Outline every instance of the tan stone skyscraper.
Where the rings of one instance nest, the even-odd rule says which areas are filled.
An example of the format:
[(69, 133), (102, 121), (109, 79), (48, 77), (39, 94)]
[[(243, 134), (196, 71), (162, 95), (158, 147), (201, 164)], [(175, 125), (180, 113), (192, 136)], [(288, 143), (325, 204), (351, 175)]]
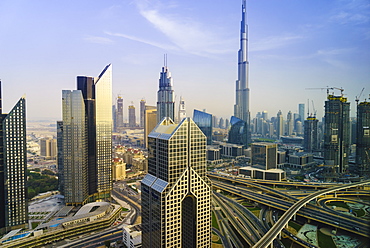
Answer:
[(149, 144), (148, 173), (142, 181), (142, 247), (177, 247), (210, 247), (211, 243), (211, 184), (206, 175), (206, 137), (191, 118), (185, 118), (177, 125), (169, 118), (164, 118), (149, 135)]

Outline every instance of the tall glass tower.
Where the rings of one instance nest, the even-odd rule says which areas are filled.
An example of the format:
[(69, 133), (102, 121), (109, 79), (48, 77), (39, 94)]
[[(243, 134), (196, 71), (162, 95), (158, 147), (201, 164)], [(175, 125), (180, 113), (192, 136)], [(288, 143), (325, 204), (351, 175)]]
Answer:
[[(112, 187), (111, 158), (112, 154), (112, 100), (112, 67), (109, 63), (98, 77), (77, 76), (77, 90), (73, 91), (63, 91), (63, 128), (61, 136), (63, 140), (63, 156), (64, 184), (65, 195), (71, 194), (72, 198), (66, 197), (66, 204), (73, 205), (79, 205), (99, 199), (105, 199), (110, 198), (110, 194)], [(79, 188), (74, 188), (76, 185), (70, 185), (74, 180), (79, 180)], [(81, 173), (69, 174), (74, 172), (77, 164)], [(67, 153), (74, 153), (73, 156)]]
[(247, 144), (251, 143), (250, 142), (250, 121), (249, 98), (249, 73), (248, 50), (248, 27), (246, 23), (246, 0), (243, 0), (242, 7), (242, 17), (240, 35), (240, 48), (238, 52), (238, 78), (236, 82), (236, 101), (234, 107), (234, 116), (246, 122), (248, 135), (248, 140)]
[(202, 111), (196, 110), (194, 110), (193, 115), (193, 119), (194, 121), (204, 134), (206, 135), (207, 139), (207, 145), (212, 145), (212, 141), (213, 125), (213, 118), (212, 114), (207, 113)]
[(26, 193), (26, 170), (27, 166), (26, 151), (26, 105), (25, 99), (23, 96), (8, 114), (3, 114), (1, 106), (1, 80), (0, 83), (0, 233), (12, 230), (18, 228), (25, 228), (28, 218), (28, 213)]
[(211, 247), (211, 184), (206, 175), (206, 136), (190, 118), (183, 119), (179, 124), (175, 124), (170, 118), (164, 118), (149, 135), (148, 173), (142, 181), (142, 248), (177, 247)]
[(160, 74), (159, 85), (159, 89), (157, 93), (157, 122), (161, 121), (164, 117), (169, 117), (173, 120), (174, 120), (175, 114), (174, 115), (175, 107), (174, 109), (175, 103), (173, 85), (173, 81), (169, 69), (166, 65), (162, 67), (162, 70)]
[(85, 106), (83, 96), (80, 90), (62, 90), (62, 97), (63, 121), (63, 164), (64, 192), (65, 202), (72, 205), (82, 203), (87, 197), (89, 193), (88, 188), (88, 169), (87, 150), (87, 143), (86, 123)]

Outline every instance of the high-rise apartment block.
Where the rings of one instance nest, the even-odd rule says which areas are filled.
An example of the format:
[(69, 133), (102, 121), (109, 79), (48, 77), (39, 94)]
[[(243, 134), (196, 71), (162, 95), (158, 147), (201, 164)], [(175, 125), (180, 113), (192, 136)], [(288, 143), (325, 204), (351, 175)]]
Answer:
[(179, 105), (178, 119), (178, 123), (181, 122), (182, 119), (185, 118), (186, 118), (186, 114), (185, 101), (181, 95)]
[(128, 107), (129, 119), (128, 117), (129, 121), (129, 127), (136, 127), (136, 112), (135, 107), (133, 104)]
[(370, 177), (370, 102), (363, 101), (359, 103), (357, 107), (357, 129), (356, 152), (356, 163), (358, 167), (361, 176)]
[(281, 110), (279, 110), (277, 115), (276, 122), (276, 129), (277, 133), (276, 131), (277, 138), (279, 138), (284, 135), (284, 123), (283, 116)]
[(151, 106), (147, 105), (145, 106), (144, 125), (144, 143), (146, 148), (148, 148), (148, 136), (151, 131), (155, 128), (158, 122), (157, 121), (157, 109), (155, 106)]
[(144, 118), (145, 113), (145, 109), (146, 103), (145, 99), (142, 99), (140, 102), (140, 127), (142, 128), (144, 127), (144, 123), (145, 121), (144, 122), (145, 116)]
[(160, 74), (159, 85), (159, 89), (157, 93), (157, 123), (163, 119), (165, 117), (169, 117), (173, 120), (175, 120), (175, 110), (174, 105), (175, 107), (175, 102), (173, 86), (173, 81), (169, 69), (166, 65), (162, 67), (162, 70)]
[(26, 195), (27, 195), (26, 183), (27, 179), (26, 174), (27, 165), (26, 152), (26, 104), (24, 96), (19, 100), (8, 114), (2, 113), (1, 82), (0, 80), (0, 234), (14, 229), (26, 227), (28, 218), (28, 211)]
[(116, 108), (116, 126), (117, 130), (119, 130), (124, 126), (123, 115), (123, 98), (120, 96), (117, 97)]
[(350, 123), (349, 119), (350, 109), (350, 104), (347, 100), (343, 95), (339, 96), (328, 94), (328, 98), (325, 102), (325, 120), (324, 143), (324, 161), (326, 165), (334, 166), (337, 173), (343, 173), (347, 170), (348, 164), (348, 160), (350, 145)]
[(40, 155), (48, 159), (55, 159), (57, 154), (57, 144), (56, 139), (52, 138), (43, 138), (39, 140), (40, 144)]
[(63, 124), (60, 135), (58, 137), (62, 139), (63, 147), (63, 168), (64, 190), (65, 201), (67, 205), (79, 205), (99, 199), (109, 199), (112, 186), (112, 173), (111, 169), (112, 147), (112, 66), (108, 64), (98, 77), (77, 76), (77, 90), (63, 90), (62, 94), (63, 116)]
[(312, 116), (308, 116), (304, 123), (304, 148), (305, 152), (314, 153), (312, 152), (318, 151), (319, 147), (318, 125), (318, 120), (313, 114)]
[(206, 136), (190, 118), (185, 118), (177, 125), (169, 118), (164, 118), (149, 135), (148, 173), (142, 181), (142, 248), (171, 247), (211, 247), (211, 184), (206, 175)]
[(287, 135), (290, 136), (293, 134), (294, 128), (294, 120), (292, 114), (292, 113), (290, 110), (287, 115), (287, 126), (286, 131), (287, 129)]

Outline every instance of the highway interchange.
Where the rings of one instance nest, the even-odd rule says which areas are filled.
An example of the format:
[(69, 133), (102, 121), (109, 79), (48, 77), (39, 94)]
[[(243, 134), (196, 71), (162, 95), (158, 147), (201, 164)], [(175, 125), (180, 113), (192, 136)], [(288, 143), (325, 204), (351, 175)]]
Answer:
[[(237, 177), (230, 177), (213, 173), (207, 173), (212, 180), (214, 189), (222, 192), (226, 192), (240, 198), (255, 202), (262, 206), (282, 211), (286, 213), (290, 213), (290, 216), (279, 219), (277, 224), (272, 228), (265, 226), (269, 231), (269, 236), (261, 227), (258, 221), (254, 220), (257, 225), (249, 224), (249, 227), (253, 226), (252, 230), (248, 228), (244, 231), (238, 229), (242, 229), (241, 224), (247, 222), (234, 210), (233, 216), (228, 216), (229, 219), (234, 218), (230, 223), (241, 237), (243, 232), (249, 232), (251, 236), (246, 239), (242, 238), (249, 246), (258, 247), (266, 247), (270, 246), (279, 247), (284, 247), (275, 238), (280, 237), (282, 232), (296, 242), (300, 242), (302, 247), (316, 247), (311, 244), (299, 239), (284, 229), (291, 218), (295, 219), (296, 215), (304, 217), (309, 221), (315, 221), (335, 228), (342, 229), (363, 237), (368, 238), (369, 232), (369, 223), (365, 220), (346, 214), (341, 214), (329, 208), (325, 208), (316, 203), (317, 196), (328, 194), (333, 191), (337, 196), (350, 195), (357, 197), (367, 195), (370, 192), (357, 189), (348, 191), (338, 191), (344, 188), (350, 188), (349, 184), (332, 184), (321, 185), (317, 184), (289, 183), (285, 182), (273, 183), (275, 185), (290, 187), (298, 187), (301, 185), (306, 189), (310, 188), (316, 189), (313, 194), (306, 194), (305, 200), (292, 196), (270, 187), (263, 186), (267, 184), (273, 185), (272, 183), (262, 181), (262, 185), (251, 180)], [(227, 209), (236, 204), (229, 201), (229, 204), (221, 204), (215, 199), (216, 206), (221, 206), (223, 212), (231, 212)], [(253, 241), (257, 236), (263, 234), (264, 238), (259, 238), (259, 243)], [(220, 199), (225, 197), (219, 194), (214, 197)], [(370, 181), (359, 183), (360, 185), (369, 184)], [(233, 239), (229, 241), (239, 248), (238, 244), (234, 243)], [(249, 216), (244, 215), (244, 218), (254, 218)], [(240, 223), (235, 225), (235, 219)], [(276, 215), (271, 216), (276, 219)], [(273, 244), (270, 243), (275, 239)], [(357, 187), (355, 185), (350, 187)]]

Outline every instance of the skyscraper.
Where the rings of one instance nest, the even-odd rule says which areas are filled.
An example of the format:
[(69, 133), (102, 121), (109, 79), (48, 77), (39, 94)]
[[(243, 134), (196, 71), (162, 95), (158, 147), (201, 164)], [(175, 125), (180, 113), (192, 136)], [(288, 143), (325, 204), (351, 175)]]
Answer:
[(156, 106), (152, 106), (146, 105), (145, 108), (144, 123), (145, 121), (144, 128), (144, 138), (145, 148), (148, 148), (148, 136), (151, 131), (156, 127), (157, 123), (157, 110)]
[(64, 167), (63, 171), (64, 183), (64, 195), (66, 204), (82, 204), (89, 195), (88, 180), (88, 162), (87, 157), (88, 147), (86, 127), (86, 121), (85, 106), (83, 96), (80, 90), (62, 90), (62, 97), (63, 121), (63, 159)]
[(57, 121), (57, 158), (58, 178), (58, 189), (63, 196), (64, 194), (64, 183), (65, 185), (64, 179), (64, 175), (63, 156), (63, 121)]
[(27, 167), (26, 150), (26, 113), (25, 98), (23, 97), (19, 100), (8, 114), (2, 113), (1, 82), (0, 80), (0, 234), (14, 229), (21, 228), (25, 228), (28, 220), (28, 211), (26, 195), (26, 179), (27, 181), (26, 172)]
[(183, 119), (180, 124), (176, 124), (169, 118), (164, 118), (149, 135), (149, 142), (148, 173), (142, 181), (142, 248), (171, 247), (211, 247), (211, 184), (206, 175), (206, 137), (190, 118)]
[(298, 105), (298, 107), (299, 117), (301, 122), (304, 123), (305, 119), (305, 113), (304, 115), (305, 111), (305, 104), (301, 103)]
[(124, 126), (123, 117), (123, 98), (120, 96), (117, 97), (116, 110), (116, 126), (118, 130)]
[[(100, 75), (96, 78), (84, 76), (77, 76), (77, 90), (71, 91), (66, 90), (62, 92), (63, 96), (63, 127), (61, 136), (63, 141), (63, 161), (64, 185), (66, 204), (73, 205), (79, 205), (99, 199), (105, 199), (110, 198), (110, 194), (112, 187), (111, 158), (112, 154), (112, 109), (111, 105), (112, 99), (112, 65), (107, 65)], [(72, 184), (78, 180), (78, 189)], [(87, 197), (85, 188), (87, 183)], [(76, 169), (79, 173), (73, 173)]]
[(193, 119), (194, 121), (203, 133), (206, 135), (207, 139), (207, 145), (212, 145), (212, 141), (213, 123), (213, 118), (212, 114), (211, 114), (197, 110), (194, 110), (193, 115)]
[(178, 123), (181, 122), (182, 119), (186, 117), (186, 113), (185, 102), (182, 96), (180, 98), (179, 106), (178, 119)]
[(308, 116), (304, 123), (304, 149), (306, 152), (313, 153), (313, 152), (318, 150), (319, 146), (318, 131), (318, 120), (313, 114), (312, 116)]
[(136, 127), (136, 118), (135, 107), (132, 103), (128, 108), (129, 118), (129, 127)]
[(356, 162), (359, 168), (360, 175), (363, 176), (370, 177), (370, 102), (364, 102), (358, 103), (357, 110), (357, 129), (356, 152)]
[(250, 121), (249, 98), (249, 73), (248, 50), (248, 27), (246, 23), (246, 0), (243, 0), (242, 7), (242, 17), (240, 35), (240, 48), (238, 52), (238, 79), (236, 82), (236, 102), (234, 106), (234, 116), (246, 122), (248, 135), (248, 143), (250, 143)]
[(341, 96), (336, 96), (329, 94), (326, 102), (325, 100), (325, 120), (324, 143), (324, 161), (326, 165), (330, 165), (334, 166), (337, 173), (341, 173), (345, 172), (348, 166), (349, 147), (350, 141), (350, 124), (349, 120), (350, 104), (345, 97)]
[(143, 129), (144, 125), (144, 121), (145, 109), (146, 103), (145, 99), (142, 99), (140, 102), (140, 127), (142, 127)]
[(277, 138), (279, 138), (284, 135), (284, 125), (283, 116), (281, 110), (279, 110), (277, 114), (276, 125), (276, 130)]
[(290, 136), (293, 134), (294, 124), (294, 120), (292, 116), (292, 112), (290, 110), (287, 115), (287, 135)]
[(164, 117), (169, 117), (173, 120), (175, 120), (174, 109), (175, 102), (174, 97), (174, 91), (172, 87), (173, 85), (171, 74), (165, 62), (165, 66), (162, 67), (162, 70), (160, 74), (159, 85), (159, 89), (157, 95), (157, 122), (161, 121)]
[(230, 121), (231, 127), (228, 134), (228, 143), (242, 145), (245, 147), (249, 146), (248, 145), (248, 137), (247, 126), (246, 122), (234, 116), (232, 116)]

